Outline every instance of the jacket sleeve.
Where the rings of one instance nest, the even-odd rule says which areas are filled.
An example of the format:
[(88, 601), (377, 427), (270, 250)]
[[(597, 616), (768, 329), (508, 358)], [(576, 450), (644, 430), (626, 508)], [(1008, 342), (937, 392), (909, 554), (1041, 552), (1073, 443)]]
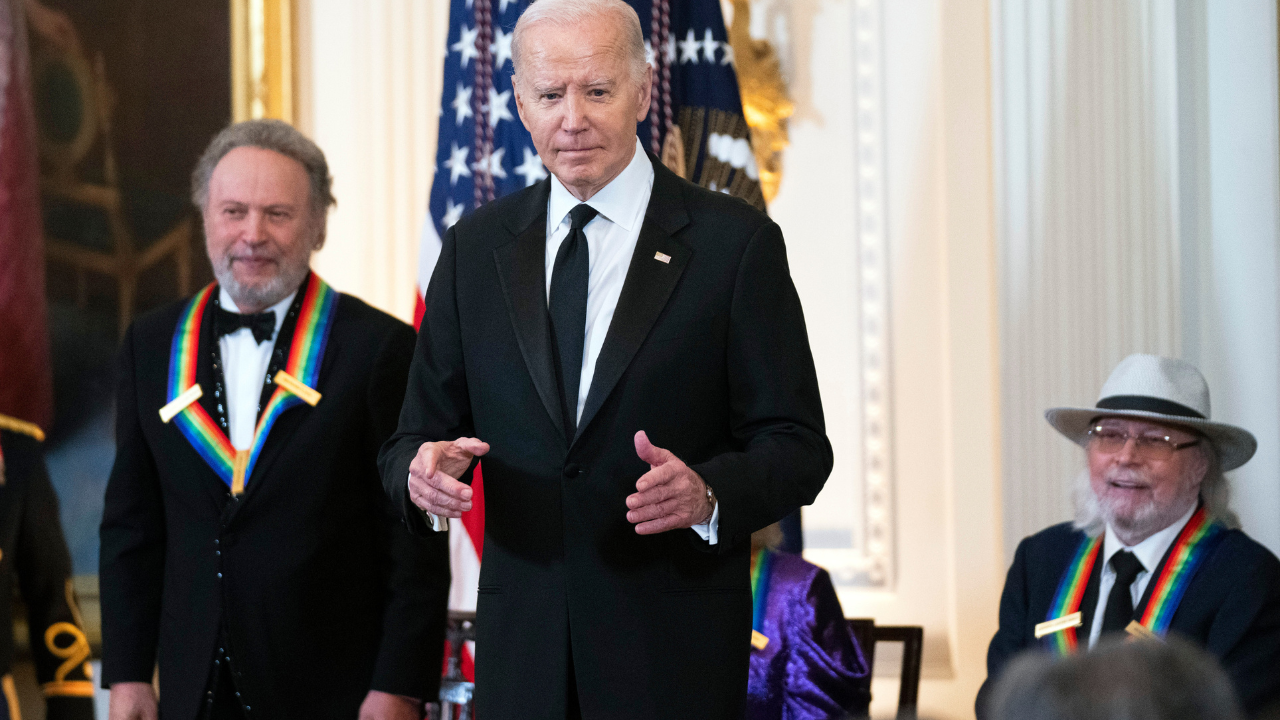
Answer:
[(72, 587), (70, 558), (61, 529), (57, 498), (50, 482), (44, 462), (42, 456), (35, 464), (26, 488), (17, 545), (17, 573), (22, 595), (27, 607), (28, 625), (37, 678), (46, 699), (46, 716), (52, 720), (91, 720), (93, 716), (93, 688), (89, 664), (90, 649)]
[(1214, 617), (1205, 644), (1207, 649), (1219, 657), (1238, 694), (1246, 714), (1252, 717), (1264, 710), (1280, 709), (1280, 634), (1280, 563), (1267, 551), (1261, 549), (1259, 562), (1253, 564), (1240, 577), (1249, 581), (1234, 583)]
[(995, 685), (1006, 664), (1016, 655), (1027, 646), (1025, 631), (1029, 604), (1027, 573), (1027, 547), (1028, 541), (1024, 539), (1017, 548), (1013, 562), (1008, 572), (1000, 604), (998, 629), (990, 644), (987, 658), (988, 676), (980, 688), (975, 703), (976, 716), (981, 720), (990, 716), (990, 704)]
[[(396, 431), (382, 447), (379, 463), (385, 490), (411, 531), (417, 534), (431, 533), (432, 529), (409, 498), (407, 485), (409, 466), (422, 443), (473, 436), (474, 432), (464, 368), (460, 325), (456, 296), (456, 236), (452, 227), (445, 235), (442, 249), (424, 298), (425, 306)], [(460, 480), (470, 484), (476, 462)]]
[[(398, 517), (401, 510), (388, 504), (385, 527), (387, 555), (386, 568), (387, 600), (383, 617), (383, 632), (370, 689), (432, 701), (439, 691), (450, 577), (447, 533), (411, 534)], [(371, 456), (395, 429), (414, 347), (414, 333), (406, 326), (397, 324), (396, 332), (390, 336), (379, 351), (369, 385), (369, 425), (372, 435)]]
[(717, 550), (724, 553), (738, 543), (748, 542), (751, 533), (814, 501), (832, 469), (832, 448), (826, 436), (821, 400), (801, 304), (790, 275), (781, 230), (770, 221), (759, 228), (747, 244), (738, 268), (730, 311), (727, 356), (731, 430), (740, 450), (719, 455), (708, 461), (691, 466), (715, 491), (720, 507)]
[(153, 676), (158, 640), (165, 555), (165, 522), (158, 470), (142, 430), (136, 384), (134, 350), (134, 329), (130, 328), (123, 340), (119, 363), (116, 429), (116, 455), (105, 494), (103, 519), (100, 528), (100, 593), (103, 635), (103, 688), (124, 681), (150, 682)]

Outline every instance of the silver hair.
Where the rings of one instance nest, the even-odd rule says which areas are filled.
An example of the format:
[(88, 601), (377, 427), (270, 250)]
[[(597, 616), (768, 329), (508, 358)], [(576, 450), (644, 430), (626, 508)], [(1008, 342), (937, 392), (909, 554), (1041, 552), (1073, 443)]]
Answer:
[[(1240, 528), (1239, 518), (1230, 506), (1231, 489), (1222, 467), (1220, 456), (1215, 446), (1205, 436), (1200, 436), (1201, 442), (1193, 450), (1202, 453), (1206, 460), (1207, 469), (1200, 486), (1199, 496), (1204, 505), (1208, 517), (1231, 529)], [(1105, 522), (1101, 506), (1091, 487), (1089, 470), (1085, 468), (1077, 475), (1073, 488), (1075, 511), (1074, 527), (1092, 537), (1098, 536), (1104, 530)]]
[(1165, 642), (1104, 640), (1094, 650), (1059, 659), (1043, 652), (1026, 652), (1013, 660), (997, 682), (987, 714), (995, 720), (1239, 720), (1243, 717), (1230, 680), (1216, 659), (1203, 649), (1175, 636)]
[(521, 69), (524, 56), (524, 36), (530, 27), (537, 24), (548, 23), (558, 27), (574, 26), (590, 19), (606, 17), (621, 26), (623, 47), (619, 48), (630, 60), (632, 80), (638, 85), (642, 84), (649, 69), (640, 21), (636, 11), (623, 0), (536, 0), (526, 9), (517, 22), (512, 36), (512, 55), (513, 71), (517, 81), (521, 76)]
[(301, 164), (309, 179), (311, 212), (318, 218), (323, 218), (328, 208), (337, 203), (331, 192), (332, 180), (324, 154), (317, 145), (294, 127), (280, 120), (258, 119), (235, 123), (225, 128), (215, 136), (198, 161), (192, 175), (192, 201), (203, 212), (208, 200), (209, 183), (214, 170), (223, 157), (236, 148), (248, 146), (274, 151), (290, 158)]

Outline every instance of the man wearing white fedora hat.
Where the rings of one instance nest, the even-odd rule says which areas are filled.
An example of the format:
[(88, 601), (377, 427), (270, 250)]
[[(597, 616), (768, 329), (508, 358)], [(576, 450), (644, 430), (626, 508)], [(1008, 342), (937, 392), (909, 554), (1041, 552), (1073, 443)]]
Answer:
[(1045, 415), (1052, 427), (1086, 450), (1088, 468), (1077, 485), (1075, 522), (1058, 524), (1023, 540), (1017, 549), (1001, 599), (999, 628), (988, 650), (988, 677), (977, 697), (977, 715), (984, 718), (990, 690), (1007, 662), (1018, 652), (1035, 647), (1064, 655), (1092, 647), (1103, 634), (1122, 633), (1146, 639), (1177, 633), (1204, 647), (1220, 659), (1250, 715), (1280, 701), (1280, 559), (1239, 530), (1239, 521), (1229, 507), (1229, 487), (1223, 473), (1247, 463), (1258, 445), (1253, 435), (1244, 429), (1211, 420), (1208, 385), (1196, 367), (1180, 360), (1136, 353), (1122, 360), (1107, 380), (1094, 408), (1051, 408)]

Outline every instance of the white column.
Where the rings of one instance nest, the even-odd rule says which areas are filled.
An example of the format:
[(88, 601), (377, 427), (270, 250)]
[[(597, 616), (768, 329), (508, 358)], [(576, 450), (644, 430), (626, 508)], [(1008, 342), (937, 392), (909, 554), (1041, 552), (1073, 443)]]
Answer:
[(1200, 284), (1195, 345), (1188, 348), (1188, 356), (1196, 355), (1212, 389), (1212, 417), (1246, 427), (1258, 437), (1259, 453), (1246, 465), (1232, 474), (1234, 505), (1248, 534), (1280, 554), (1280, 362), (1280, 258), (1276, 249), (1280, 238), (1280, 126), (1277, 116), (1277, 23), (1275, 2), (1260, 0), (1235, 0), (1224, 2), (1193, 3), (1206, 18), (1208, 165), (1210, 234), (1200, 243), (1198, 277)]
[(1083, 464), (1083, 453), (1051, 429), (1042, 416), (1047, 407), (1063, 405), (1091, 406), (1111, 367), (1133, 351), (1179, 356), (1181, 349), (1177, 23), (1173, 3), (1142, 0), (997, 0), (994, 5), (997, 170), (1005, 550), (1009, 558), (1020, 538), (1071, 517), (1070, 485)]
[(434, 158), (448, 3), (413, 0), (372, 0), (358, 3), (339, 0), (299, 0), (300, 125), (327, 153), (339, 206), (329, 215), (327, 246), (314, 258), (313, 267), (339, 290), (349, 292), (408, 322), (413, 316), (419, 231), (425, 214)]

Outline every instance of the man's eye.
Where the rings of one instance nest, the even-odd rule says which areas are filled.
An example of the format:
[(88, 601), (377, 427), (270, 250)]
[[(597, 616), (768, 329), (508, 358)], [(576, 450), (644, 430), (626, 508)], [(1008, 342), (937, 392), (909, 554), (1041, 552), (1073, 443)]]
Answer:
[(559, 95), (555, 93), (546, 93), (541, 97), (545, 100), (554, 100), (559, 98)]
[(1167, 441), (1164, 436), (1144, 435), (1137, 439), (1137, 443), (1147, 446), (1154, 446), (1166, 443)]

